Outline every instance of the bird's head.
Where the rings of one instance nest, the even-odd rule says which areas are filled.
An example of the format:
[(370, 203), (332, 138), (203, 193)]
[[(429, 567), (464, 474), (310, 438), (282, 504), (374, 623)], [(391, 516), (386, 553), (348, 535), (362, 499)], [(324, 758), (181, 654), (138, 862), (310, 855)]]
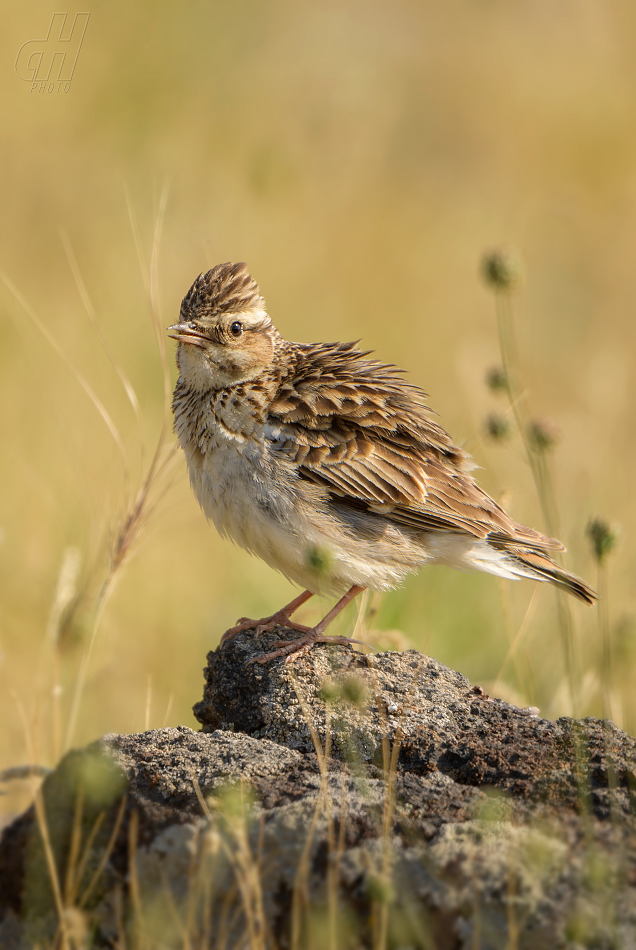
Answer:
[(190, 387), (200, 391), (223, 388), (241, 383), (257, 377), (271, 366), (280, 336), (268, 317), (258, 285), (248, 272), (245, 263), (228, 263), (220, 264), (197, 278), (182, 302), (179, 323), (168, 328), (171, 337), (179, 342), (177, 361), (180, 372)]

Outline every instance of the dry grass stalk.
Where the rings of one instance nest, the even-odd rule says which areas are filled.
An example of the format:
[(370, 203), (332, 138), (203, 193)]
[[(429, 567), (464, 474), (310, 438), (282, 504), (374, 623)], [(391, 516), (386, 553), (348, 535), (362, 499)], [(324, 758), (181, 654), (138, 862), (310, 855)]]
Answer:
[[(290, 944), (291, 950), (303, 950), (303, 930), (306, 912), (310, 905), (308, 889), (309, 871), (309, 860), (322, 808), (329, 814), (328, 760), (313, 719), (299, 684), (290, 667), (290, 678), (305, 720), (309, 729), (317, 758), (321, 777), (321, 787), (295, 876), (292, 900)], [(331, 739), (329, 734), (326, 738), (326, 745), (330, 746)]]
[[(91, 657), (103, 612), (120, 571), (163, 493), (159, 494), (155, 501), (151, 503), (151, 493), (161, 478), (165, 476), (169, 465), (177, 452), (174, 444), (165, 452), (165, 443), (169, 429), (170, 409), (169, 377), (164, 339), (160, 329), (160, 319), (158, 277), (158, 258), (163, 221), (167, 199), (167, 189), (163, 189), (155, 226), (149, 278), (143, 278), (147, 289), (151, 316), (159, 350), (164, 384), (164, 410), (161, 428), (149, 467), (116, 535), (108, 571), (100, 589), (90, 638), (82, 659), (76, 683), (66, 735), (66, 749), (71, 745)], [(131, 387), (123, 373), (118, 372), (128, 396)], [(128, 469), (127, 458), (124, 451), (124, 469)], [(133, 396), (133, 408), (138, 405), (137, 396)], [(86, 304), (90, 316), (92, 308), (89, 300)], [(137, 234), (132, 216), (133, 232)], [(142, 265), (142, 275), (146, 274)]]
[[(161, 362), (164, 394), (164, 410), (161, 428), (149, 466), (132, 501), (126, 503), (127, 510), (116, 533), (107, 572), (99, 589), (89, 638), (80, 663), (66, 728), (64, 748), (69, 748), (72, 743), (91, 658), (105, 608), (121, 569), (129, 557), (147, 522), (166, 490), (160, 487), (169, 471), (170, 464), (176, 453), (175, 444), (166, 449), (166, 441), (170, 424), (170, 386), (164, 335), (161, 326), (158, 272), (158, 259), (168, 188), (164, 188), (160, 198), (155, 225), (150, 265), (148, 275), (143, 263), (138, 233), (132, 212), (131, 221)], [(76, 597), (76, 577), (79, 567), (79, 554), (70, 548), (61, 569), (48, 627), (48, 639), (53, 645), (53, 661), (51, 665), (53, 680), (53, 753), (56, 761), (62, 749), (60, 697), (62, 689), (60, 682), (60, 632), (65, 613)], [(130, 494), (130, 468), (127, 451), (115, 421), (81, 371), (76, 367), (29, 303), (8, 277), (1, 275), (4, 283), (39, 331), (70, 370), (101, 416), (117, 447), (124, 475), (125, 496)], [(100, 329), (96, 313), (68, 236), (62, 231), (61, 239), (78, 291), (94, 331), (118, 377), (134, 412), (143, 459), (144, 447), (143, 422), (138, 398), (135, 391), (109, 346)]]
[[(513, 291), (518, 282), (519, 267), (513, 257), (505, 252), (496, 252), (484, 259), (484, 277), (494, 291), (501, 362), (509, 402), (533, 478), (548, 535), (558, 538), (560, 534), (559, 515), (552, 475), (548, 459), (548, 450), (554, 440), (548, 428), (530, 420), (527, 393), (520, 383), (520, 363), (515, 331), (512, 298)], [(578, 667), (575, 651), (575, 635), (570, 603), (564, 592), (556, 590), (557, 613), (568, 683), (571, 711), (575, 716), (579, 706)], [(553, 555), (558, 562), (562, 560), (558, 551)]]
[[(509, 646), (505, 657), (501, 664), (496, 677), (491, 687), (492, 692), (496, 695), (506, 667), (509, 661), (514, 657), (519, 646), (534, 617), (539, 598), (542, 588), (537, 584), (527, 607), (522, 621), (515, 635), (510, 636), (512, 625), (510, 611), (508, 608), (505, 612), (509, 634)], [(507, 594), (503, 594), (504, 581), (501, 585), (502, 591), (502, 597), (506, 598), (503, 602), (506, 603)], [(525, 675), (529, 677), (529, 672)]]
[[(61, 884), (52, 846), (41, 783), (37, 782), (35, 776), (32, 776), (32, 794), (37, 826), (43, 847), (46, 864), (51, 884), (56, 912), (58, 919), (58, 931), (55, 938), (56, 950), (70, 950)], [(22, 723), (25, 736), (25, 740), (31, 759), (36, 760), (34, 743), (25, 710), (16, 696), (15, 701)]]
[[(113, 851), (122, 823), (125, 812), (127, 801), (126, 795), (123, 795), (117, 814), (108, 842), (97, 867), (94, 872), (87, 886), (79, 898), (77, 906), (81, 909), (87, 905), (105, 869), (107, 863)], [(88, 859), (92, 843), (91, 839), (88, 840), (85, 850), (85, 854)], [(93, 833), (93, 835), (97, 834), (98, 826), (96, 821)], [(79, 881), (83, 873), (83, 868), (81, 868), (82, 873), (77, 876)]]
[(147, 945), (146, 931), (137, 866), (137, 855), (139, 832), (139, 816), (137, 810), (133, 809), (130, 816), (128, 832), (128, 879), (129, 891), (132, 914), (131, 950), (145, 950)]
[[(261, 859), (263, 840), (263, 826), (261, 821), (256, 856), (252, 852), (249, 827), (246, 812), (248, 804), (245, 785), (242, 781), (236, 786), (226, 788), (218, 801), (227, 836), (217, 831), (217, 821), (202, 793), (197, 778), (192, 776), (193, 786), (203, 812), (210, 826), (208, 833), (213, 835), (213, 858), (219, 850), (223, 852), (233, 872), (245, 924), (245, 938), (250, 950), (265, 950), (267, 943), (267, 926), (263, 901), (261, 878)], [(194, 874), (194, 898), (190, 897), (188, 902), (186, 935), (189, 942), (194, 939), (197, 929), (194, 923), (196, 919), (196, 893), (203, 894), (203, 903), (201, 935), (211, 933), (214, 922), (215, 950), (221, 950), (239, 921), (228, 919), (229, 911), (234, 897), (230, 888), (225, 895), (224, 908), (219, 921), (212, 921), (211, 908), (213, 897), (211, 889), (211, 876), (214, 864), (198, 879)], [(205, 854), (205, 848), (200, 853)]]

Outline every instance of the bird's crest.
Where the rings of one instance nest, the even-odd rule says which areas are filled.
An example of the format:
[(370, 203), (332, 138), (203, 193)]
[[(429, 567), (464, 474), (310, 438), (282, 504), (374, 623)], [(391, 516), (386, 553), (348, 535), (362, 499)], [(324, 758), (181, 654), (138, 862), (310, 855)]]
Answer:
[(180, 320), (187, 322), (195, 317), (219, 315), (223, 313), (242, 313), (265, 309), (265, 302), (260, 294), (258, 285), (248, 271), (245, 262), (234, 263), (226, 262), (216, 266), (204, 274), (199, 275), (182, 301)]

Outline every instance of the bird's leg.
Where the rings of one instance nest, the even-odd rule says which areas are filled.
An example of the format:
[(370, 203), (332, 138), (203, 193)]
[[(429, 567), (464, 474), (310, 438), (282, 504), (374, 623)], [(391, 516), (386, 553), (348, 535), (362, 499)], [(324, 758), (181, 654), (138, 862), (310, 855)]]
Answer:
[(305, 633), (312, 628), (289, 621), (292, 614), (309, 599), (313, 596), (312, 592), (306, 590), (284, 607), (271, 616), (255, 620), (247, 618), (242, 618), (224, 633), (221, 639), (221, 645), (238, 633), (250, 629), (254, 629), (258, 635), (271, 630), (278, 626), (287, 626)]
[(297, 640), (281, 642), (278, 649), (263, 656), (249, 661), (263, 663), (281, 656), (286, 656), (285, 662), (289, 662), (292, 658), (304, 654), (315, 642), (322, 642), (338, 644), (361, 643), (362, 641), (344, 637), (332, 636), (325, 636), (324, 631), (336, 616), (357, 596), (366, 588), (354, 584), (349, 590), (313, 629), (308, 629), (305, 636)]

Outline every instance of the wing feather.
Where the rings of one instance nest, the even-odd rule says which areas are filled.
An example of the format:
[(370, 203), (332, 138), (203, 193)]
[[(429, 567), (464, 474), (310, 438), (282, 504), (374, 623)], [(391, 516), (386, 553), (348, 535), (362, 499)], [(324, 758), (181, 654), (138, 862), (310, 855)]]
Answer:
[(522, 544), (529, 550), (563, 549), (559, 542), (513, 521), (493, 499), (483, 492), (469, 474), (471, 459), (430, 416), (423, 391), (403, 379), (401, 369), (366, 358), (370, 353), (355, 349), (355, 343), (304, 345), (292, 344), (286, 363), (291, 367), (269, 407), (269, 420), (279, 435), (278, 444), (297, 468), (300, 476), (322, 486), (342, 502), (364, 507), (414, 531), (453, 531), (491, 540), (498, 545)]

